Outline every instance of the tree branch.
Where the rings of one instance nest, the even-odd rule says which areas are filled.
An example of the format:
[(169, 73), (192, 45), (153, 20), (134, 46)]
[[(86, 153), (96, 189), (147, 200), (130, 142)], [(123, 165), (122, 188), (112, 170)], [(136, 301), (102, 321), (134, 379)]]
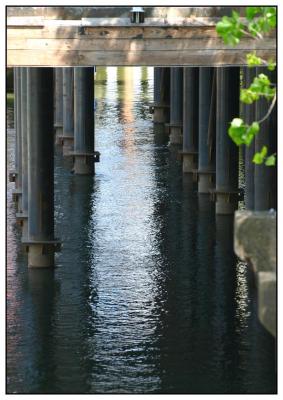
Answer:
[(267, 113), (262, 119), (257, 122), (260, 124), (266, 120), (270, 115), (275, 105), (276, 101), (276, 94), (275, 94), (271, 104)]

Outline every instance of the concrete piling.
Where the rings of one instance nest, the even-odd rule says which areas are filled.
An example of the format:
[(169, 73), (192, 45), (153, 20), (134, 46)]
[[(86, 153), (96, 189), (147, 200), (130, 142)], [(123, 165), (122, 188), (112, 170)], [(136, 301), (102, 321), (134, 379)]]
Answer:
[(182, 145), (182, 140), (183, 140), (182, 136), (183, 118), (183, 67), (171, 67), (170, 70), (170, 123), (168, 124), (169, 128), (170, 136), (170, 144), (175, 145)]
[(199, 73), (199, 130), (198, 153), (198, 169), (196, 173), (198, 178), (198, 193), (209, 193), (215, 186), (215, 150), (216, 118), (216, 70), (211, 67), (201, 67)]
[(154, 103), (159, 103), (161, 99), (161, 74), (162, 68), (160, 67), (155, 67), (154, 70)]
[(154, 70), (154, 92), (153, 115), (153, 119), (154, 123), (159, 124), (169, 123), (170, 119), (170, 68), (156, 67)]
[(56, 68), (55, 71), (55, 87), (54, 85), (55, 93), (55, 118), (54, 122), (55, 134), (55, 140), (56, 144), (62, 144), (63, 128), (63, 68)]
[(28, 84), (28, 89), (27, 94), (28, 100), (27, 104), (28, 148), (28, 237), (23, 240), (28, 252), (28, 267), (54, 267), (54, 253), (58, 248), (59, 243), (54, 237), (54, 159), (53, 122), (53, 73), (52, 68), (28, 68), (27, 78)]
[(15, 188), (17, 188), (17, 170), (18, 166), (17, 153), (17, 115), (16, 96), (17, 96), (16, 91), (17, 70), (17, 69), (18, 68), (13, 68), (13, 81), (14, 101), (14, 120), (15, 140), (15, 157), (14, 170), (10, 170), (9, 173), (9, 182), (14, 182), (15, 184)]
[(21, 105), (21, 121), (20, 119), (21, 127), (21, 150), (22, 180), (21, 211), (16, 214), (16, 218), (22, 227), (22, 237), (23, 239), (27, 238), (28, 232), (28, 225), (27, 227), (28, 219), (28, 152), (27, 129), (27, 68), (21, 67), (19, 72), (21, 76), (21, 99), (20, 97)]
[(187, 67), (183, 69), (183, 141), (183, 148), (182, 152), (183, 164), (183, 173), (193, 173), (197, 166), (198, 144), (198, 130), (199, 120), (198, 116), (199, 110), (199, 68), (195, 67)]
[(16, 67), (15, 72), (16, 77), (15, 82), (16, 85), (15, 88), (16, 116), (16, 143), (15, 150), (16, 148), (15, 159), (15, 165), (16, 169), (15, 174), (15, 179), (16, 183), (15, 188), (12, 193), (14, 201), (16, 202), (18, 212), (22, 212), (22, 145), (21, 122), (21, 69)]
[(94, 101), (94, 69), (86, 67), (82, 68), (79, 67), (74, 69), (74, 120), (75, 126), (74, 133), (74, 152), (69, 153), (74, 156), (74, 174), (91, 175), (94, 173), (94, 162), (99, 160), (99, 153), (94, 151), (94, 111), (93, 107)]
[(68, 155), (74, 148), (74, 68), (63, 68), (63, 134), (62, 138), (63, 150), (63, 156)]
[[(255, 187), (254, 208), (257, 211), (263, 211), (272, 208), (276, 209), (277, 206), (276, 201), (277, 196), (276, 189), (276, 182), (277, 178), (276, 173), (276, 168), (267, 166), (264, 164), (255, 165), (254, 170)], [(267, 146), (269, 155), (276, 153), (277, 133), (277, 111), (275, 106), (269, 117), (260, 124), (260, 131), (255, 138), (255, 152), (260, 152), (263, 146)], [(271, 104), (271, 102), (261, 98), (256, 103), (255, 119), (258, 121), (264, 118), (268, 111)], [(271, 72), (266, 68), (256, 68), (257, 75), (263, 73), (268, 76), (272, 83), (276, 83), (276, 71)]]
[(213, 198), (216, 202), (216, 214), (233, 214), (238, 206), (239, 191), (238, 188), (238, 177), (239, 149), (233, 142), (228, 135), (229, 124), (235, 116), (239, 115), (239, 80), (240, 76), (238, 67), (217, 68), (217, 94), (216, 127), (216, 189), (212, 190)]

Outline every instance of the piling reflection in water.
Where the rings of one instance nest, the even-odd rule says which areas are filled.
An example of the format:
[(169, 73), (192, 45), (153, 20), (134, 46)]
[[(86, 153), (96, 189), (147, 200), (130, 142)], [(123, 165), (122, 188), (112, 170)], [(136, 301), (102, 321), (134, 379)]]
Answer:
[[(64, 244), (61, 252), (56, 255), (57, 268), (53, 272), (27, 271), (26, 256), (19, 251), (20, 237), (16, 226), (11, 194), (12, 186), (8, 183), (8, 219), (7, 322), (7, 392), (41, 393), (271, 393), (276, 390), (274, 341), (259, 324), (256, 317), (256, 305), (248, 285), (245, 264), (239, 264), (233, 252), (233, 217), (215, 217), (214, 208), (207, 195), (197, 195), (197, 184), (182, 175), (182, 165), (167, 145), (168, 139), (155, 130), (144, 99), (152, 99), (152, 69), (134, 69), (131, 76), (121, 68), (98, 69), (96, 75), (96, 147), (102, 155), (95, 177), (71, 175), (59, 153), (55, 156), (55, 200), (56, 234)], [(8, 170), (12, 163), (13, 135), (8, 138)]]

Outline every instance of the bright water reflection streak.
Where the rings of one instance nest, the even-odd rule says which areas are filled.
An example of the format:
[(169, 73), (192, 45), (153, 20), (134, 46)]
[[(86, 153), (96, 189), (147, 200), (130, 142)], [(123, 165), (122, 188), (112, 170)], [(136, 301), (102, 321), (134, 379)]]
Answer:
[[(271, 393), (276, 389), (274, 342), (257, 321), (254, 293), (248, 286), (246, 266), (235, 259), (232, 244), (232, 217), (215, 217), (213, 207), (206, 196), (198, 196), (194, 184), (181, 174), (181, 165), (160, 134), (154, 130), (147, 104), (153, 97), (153, 69), (144, 68), (98, 68), (96, 79), (96, 146), (102, 155), (94, 177), (78, 177), (70, 174), (68, 161), (63, 160), (57, 148), (55, 177), (56, 215), (56, 233), (63, 241), (63, 251), (56, 256), (57, 267), (55, 271), (28, 271), (26, 256), (20, 249), (20, 234), (15, 222), (15, 211), (11, 198), (12, 183), (8, 185), (7, 353), (7, 392), (26, 393)], [(8, 171), (13, 165), (13, 133), (8, 134)]]

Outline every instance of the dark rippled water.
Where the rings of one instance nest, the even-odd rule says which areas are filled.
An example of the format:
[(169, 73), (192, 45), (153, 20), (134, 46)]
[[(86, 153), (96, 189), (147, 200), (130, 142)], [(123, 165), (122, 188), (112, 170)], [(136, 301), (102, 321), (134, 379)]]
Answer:
[[(55, 174), (56, 234), (63, 241), (63, 247), (56, 259), (57, 268), (53, 271), (28, 271), (26, 255), (21, 251), (19, 229), (15, 222), (15, 209), (11, 199), (12, 184), (8, 183), (7, 204), (7, 392), (12, 393), (272, 393), (276, 391), (275, 342), (257, 320), (254, 292), (248, 283), (246, 266), (235, 259), (232, 246), (232, 217), (215, 217), (212, 205), (206, 196), (198, 196), (194, 185), (182, 176), (181, 165), (158, 132), (154, 132), (153, 123), (146, 104), (153, 98), (152, 69), (141, 68), (129, 69), (98, 69), (96, 87), (97, 106), (96, 121), (96, 147), (102, 154), (100, 163), (96, 165), (96, 177), (78, 177), (70, 174), (66, 163), (57, 148)], [(13, 165), (13, 131), (8, 131), (8, 171)], [(11, 127), (12, 116), (10, 109), (8, 119)]]

